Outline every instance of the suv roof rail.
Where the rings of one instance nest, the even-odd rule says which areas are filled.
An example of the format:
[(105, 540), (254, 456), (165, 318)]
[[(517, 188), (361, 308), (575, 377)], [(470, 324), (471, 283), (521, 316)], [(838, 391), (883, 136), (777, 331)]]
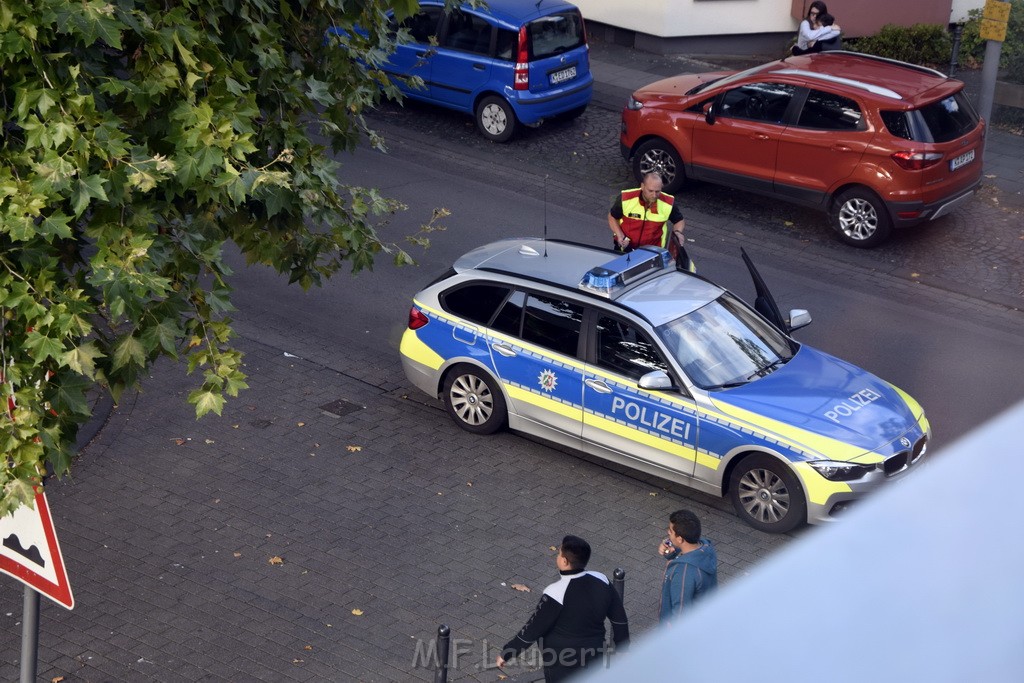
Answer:
[(774, 73), (781, 74), (798, 75), (805, 78), (814, 79), (851, 86), (880, 96), (898, 100), (903, 100), (902, 96), (898, 93), (888, 88), (849, 78), (800, 69), (792, 68), (778, 70)]
[(834, 50), (821, 53), (819, 54), (841, 54), (854, 56), (899, 66), (942, 78), (950, 78), (947, 74), (932, 68), (890, 58), (847, 50)]

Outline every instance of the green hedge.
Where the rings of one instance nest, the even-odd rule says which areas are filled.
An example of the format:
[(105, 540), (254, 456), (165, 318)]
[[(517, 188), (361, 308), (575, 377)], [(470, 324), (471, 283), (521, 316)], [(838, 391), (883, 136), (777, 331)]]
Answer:
[(908, 27), (886, 24), (875, 35), (844, 41), (847, 49), (918, 64), (937, 65), (948, 65), (952, 49), (952, 38), (947, 29), (940, 25), (918, 24)]

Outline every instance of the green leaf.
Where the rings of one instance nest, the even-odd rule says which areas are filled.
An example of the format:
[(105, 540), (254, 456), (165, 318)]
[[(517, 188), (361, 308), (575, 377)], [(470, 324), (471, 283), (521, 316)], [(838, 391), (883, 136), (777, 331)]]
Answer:
[(145, 366), (145, 352), (142, 342), (130, 335), (126, 335), (114, 346), (112, 359), (114, 369), (125, 367), (134, 364), (138, 366)]
[(90, 341), (64, 352), (60, 359), (61, 363), (67, 366), (72, 370), (91, 379), (95, 378), (95, 360), (105, 355), (97, 348), (95, 341)]
[(70, 238), (72, 235), (69, 223), (72, 218), (60, 212), (45, 217), (37, 227), (38, 233), (43, 237), (49, 239), (53, 237), (58, 237), (66, 239)]
[(171, 357), (177, 358), (177, 338), (183, 335), (183, 331), (176, 325), (173, 319), (165, 318), (158, 323), (145, 329), (141, 336), (146, 349), (150, 351), (161, 349)]
[(221, 415), (222, 410), (224, 403), (224, 398), (220, 395), (208, 390), (198, 389), (190, 393), (187, 400), (194, 405), (197, 419), (211, 412)]
[(52, 401), (53, 409), (62, 417), (72, 414), (86, 416), (92, 414), (86, 396), (86, 392), (93, 385), (79, 374), (65, 373), (60, 376), (59, 381), (54, 379), (55, 383)]
[(89, 204), (90, 199), (95, 198), (103, 201), (107, 201), (107, 196), (103, 186), (103, 179), (94, 175), (79, 180), (72, 196), (72, 200), (74, 207), (75, 217), (80, 217), (85, 211)]
[(49, 358), (59, 360), (63, 352), (63, 346), (61, 341), (41, 334), (39, 331), (34, 330), (26, 336), (25, 346), (31, 353), (33, 362), (37, 364), (41, 364)]

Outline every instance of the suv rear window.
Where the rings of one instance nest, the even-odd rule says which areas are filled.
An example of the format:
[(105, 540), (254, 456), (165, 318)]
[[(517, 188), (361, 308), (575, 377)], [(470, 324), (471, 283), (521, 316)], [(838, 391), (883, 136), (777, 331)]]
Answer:
[(578, 12), (569, 11), (542, 17), (531, 22), (527, 26), (527, 34), (529, 42), (529, 53), (532, 59), (540, 59), (563, 53), (582, 46), (585, 42), (585, 37), (582, 17)]
[(921, 142), (941, 143), (957, 139), (973, 130), (978, 125), (979, 117), (962, 90), (961, 91), (943, 99), (908, 112), (894, 111), (882, 111), (881, 115), (885, 126), (892, 135), (906, 139)]

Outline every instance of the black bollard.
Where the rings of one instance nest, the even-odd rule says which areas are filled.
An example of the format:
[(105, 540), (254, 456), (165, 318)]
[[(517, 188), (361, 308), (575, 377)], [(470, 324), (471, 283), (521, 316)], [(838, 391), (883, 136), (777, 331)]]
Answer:
[(963, 24), (955, 24), (953, 31), (953, 43), (948, 74), (951, 78), (953, 76), (958, 65), (958, 57), (960, 49), (963, 29)]
[(616, 568), (613, 572), (613, 586), (620, 596), (620, 599), (624, 600), (624, 583), (625, 571), (620, 568)]
[(447, 625), (441, 624), (438, 629), (438, 635), (437, 639), (438, 643), (437, 652), (437, 667), (435, 672), (434, 683), (447, 683), (449, 653), (450, 643), (450, 629)]

